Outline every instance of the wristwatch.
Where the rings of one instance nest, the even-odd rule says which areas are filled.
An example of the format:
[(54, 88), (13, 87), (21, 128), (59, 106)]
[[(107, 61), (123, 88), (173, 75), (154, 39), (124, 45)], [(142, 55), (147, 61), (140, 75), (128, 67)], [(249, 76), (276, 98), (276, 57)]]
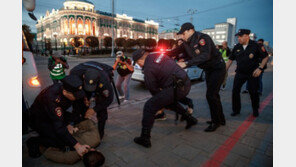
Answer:
[(257, 67), (262, 71), (265, 70), (261, 67)]

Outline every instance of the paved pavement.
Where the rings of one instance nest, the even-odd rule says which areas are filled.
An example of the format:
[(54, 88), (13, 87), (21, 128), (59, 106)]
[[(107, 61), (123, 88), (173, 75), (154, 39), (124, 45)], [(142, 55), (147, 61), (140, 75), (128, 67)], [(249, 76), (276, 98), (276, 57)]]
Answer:
[[(264, 74), (263, 79), (264, 90), (261, 100), (260, 116), (256, 119), (251, 116), (252, 112), (249, 95), (247, 94), (242, 94), (242, 109), (241, 114), (237, 117), (231, 117), (231, 92), (235, 67), (230, 68), (228, 83), (225, 90), (220, 93), (225, 116), (227, 121), (225, 126), (220, 127), (216, 132), (209, 133), (202, 132), (207, 126), (206, 121), (210, 119), (209, 108), (205, 99), (206, 87), (204, 82), (193, 84), (189, 97), (193, 99), (195, 105), (194, 114), (199, 121), (198, 125), (188, 130), (185, 130), (185, 122), (174, 123), (174, 113), (170, 111), (166, 111), (168, 119), (165, 121), (156, 121), (152, 130), (151, 136), (152, 148), (148, 149), (135, 144), (133, 138), (140, 135), (141, 127), (142, 110), (145, 102), (150, 96), (144, 88), (140, 91), (135, 92), (142, 94), (142, 98), (137, 98), (138, 94), (131, 94), (132, 100), (127, 104), (117, 107), (113, 107), (109, 109), (109, 118), (106, 125), (105, 135), (101, 144), (98, 148), (106, 156), (106, 161), (105, 166), (111, 167), (124, 166), (146, 167), (163, 166), (190, 166), (194, 167), (199, 166), (256, 166), (260, 167), (265, 166), (273, 166), (273, 101), (272, 97), (273, 83), (273, 75), (272, 66), (269, 67)], [(56, 164), (47, 160), (42, 156), (37, 159), (32, 159), (28, 157), (26, 146), (23, 143), (23, 166), (40, 166), (44, 167), (49, 166), (68, 166), (66, 165)], [(72, 166), (83, 166), (81, 161)], [(24, 135), (23, 142), (28, 137)]]

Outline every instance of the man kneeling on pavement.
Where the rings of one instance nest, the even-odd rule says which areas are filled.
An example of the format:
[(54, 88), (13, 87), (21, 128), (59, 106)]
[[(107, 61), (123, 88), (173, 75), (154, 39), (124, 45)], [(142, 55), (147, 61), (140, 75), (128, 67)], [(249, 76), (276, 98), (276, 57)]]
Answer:
[(41, 154), (40, 146), (47, 148), (44, 153), (45, 157), (56, 162), (72, 164), (78, 161), (83, 155), (87, 160), (91, 154), (97, 154), (96, 159), (100, 165), (104, 159), (102, 154), (90, 148), (100, 145), (100, 137), (98, 132), (93, 123), (89, 120), (81, 122), (74, 128), (70, 123), (73, 119), (71, 113), (66, 111), (76, 99), (80, 99), (84, 97), (84, 92), (82, 89), (82, 82), (77, 76), (71, 75), (65, 77), (61, 83), (52, 85), (42, 90), (35, 100), (30, 109), (30, 127), (38, 133), (39, 137), (32, 137), (27, 141), (27, 145), (30, 157), (36, 158), (42, 155)]

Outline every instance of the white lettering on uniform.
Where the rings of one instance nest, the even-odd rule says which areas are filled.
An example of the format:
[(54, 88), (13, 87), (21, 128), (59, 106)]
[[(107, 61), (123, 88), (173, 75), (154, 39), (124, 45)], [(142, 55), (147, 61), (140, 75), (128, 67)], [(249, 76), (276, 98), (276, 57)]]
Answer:
[(162, 53), (159, 57), (158, 55), (158, 57), (155, 61), (155, 63), (159, 64), (162, 60), (164, 56)]

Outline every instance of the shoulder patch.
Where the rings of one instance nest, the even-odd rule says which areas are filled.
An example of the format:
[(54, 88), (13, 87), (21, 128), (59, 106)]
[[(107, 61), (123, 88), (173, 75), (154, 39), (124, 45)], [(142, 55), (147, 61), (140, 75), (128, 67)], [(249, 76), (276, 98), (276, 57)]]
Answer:
[(164, 57), (164, 55), (162, 53), (161, 55), (157, 57), (154, 61), (155, 63), (160, 64)]
[(204, 39), (201, 39), (199, 42), (200, 45), (203, 46), (206, 44)]
[(59, 117), (63, 116), (62, 115), (62, 111), (61, 107), (57, 107), (56, 109), (55, 107), (55, 114)]
[(262, 45), (261, 50), (264, 52), (266, 52), (264, 45), (263, 47)]

